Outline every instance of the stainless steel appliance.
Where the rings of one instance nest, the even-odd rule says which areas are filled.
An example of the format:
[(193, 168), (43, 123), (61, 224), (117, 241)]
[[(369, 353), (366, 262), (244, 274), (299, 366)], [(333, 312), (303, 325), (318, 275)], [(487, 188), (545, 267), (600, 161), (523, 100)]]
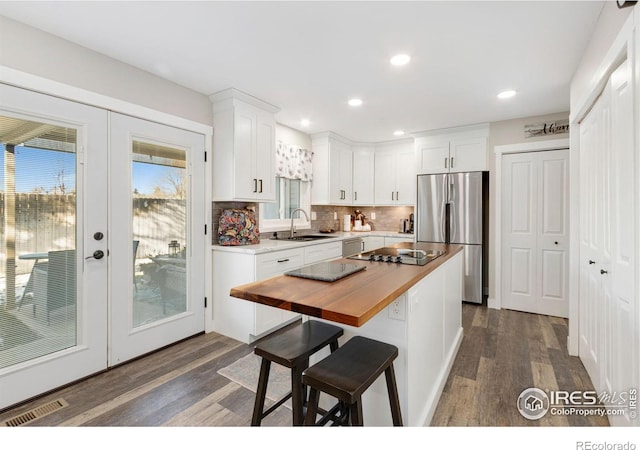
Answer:
[(485, 177), (483, 172), (418, 175), (416, 241), (427, 242), (460, 244), (464, 246), (464, 269), (463, 302), (483, 303), (483, 226), (484, 214), (483, 201), (486, 183), (483, 181)]
[(356, 253), (362, 252), (364, 248), (364, 242), (362, 238), (358, 237), (359, 238), (352, 238), (346, 239), (342, 241), (342, 256), (345, 257), (352, 255)]
[(444, 251), (436, 250), (426, 250), (406, 248), (384, 247), (373, 250), (353, 255), (347, 258), (350, 259), (365, 261), (393, 263), (415, 265), (424, 265), (445, 253)]

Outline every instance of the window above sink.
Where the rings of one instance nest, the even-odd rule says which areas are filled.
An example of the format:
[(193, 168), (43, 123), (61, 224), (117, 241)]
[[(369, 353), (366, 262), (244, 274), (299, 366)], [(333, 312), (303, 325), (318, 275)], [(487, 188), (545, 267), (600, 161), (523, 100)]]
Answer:
[[(289, 230), (291, 225), (291, 212), (300, 207), (310, 214), (311, 202), (311, 189), (310, 182), (279, 177), (276, 177), (276, 202), (266, 203), (261, 204), (259, 210), (259, 225), (261, 233), (267, 232), (282, 231)], [(305, 219), (304, 214), (296, 213), (294, 217), (294, 225), (297, 230), (307, 229), (311, 229), (311, 223)]]

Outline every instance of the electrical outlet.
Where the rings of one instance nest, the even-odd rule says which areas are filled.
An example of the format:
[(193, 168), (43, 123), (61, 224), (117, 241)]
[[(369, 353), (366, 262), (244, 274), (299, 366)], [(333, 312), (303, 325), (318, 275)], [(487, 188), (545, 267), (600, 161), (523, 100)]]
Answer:
[(371, 220), (375, 220), (376, 218), (376, 214), (377, 213), (373, 212), (371, 214)]
[(396, 299), (390, 304), (388, 308), (388, 312), (389, 318), (397, 320), (404, 321), (406, 317), (406, 306), (405, 299), (403, 296)]
[(315, 211), (311, 211), (311, 220), (317, 220), (317, 216)]
[(337, 220), (337, 212), (334, 212), (333, 215), (333, 219), (336, 220)]

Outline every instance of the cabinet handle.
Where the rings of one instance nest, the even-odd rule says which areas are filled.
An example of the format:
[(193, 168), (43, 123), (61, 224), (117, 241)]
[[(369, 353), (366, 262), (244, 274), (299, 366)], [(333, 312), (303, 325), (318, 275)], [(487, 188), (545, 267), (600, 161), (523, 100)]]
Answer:
[(259, 181), (259, 193), (262, 193), (263, 191), (263, 181), (261, 178)]
[(257, 191), (257, 179), (253, 179), (254, 185), (254, 187), (253, 192), (256, 193)]
[(588, 262), (590, 265), (595, 264), (595, 261), (593, 260), (589, 260)]
[(448, 162), (448, 158), (446, 156), (444, 159), (444, 167), (446, 170)]
[(290, 260), (288, 257), (287, 259), (277, 260), (278, 263), (281, 263), (290, 261)]
[(394, 199), (394, 193), (392, 190), (392, 202)]
[(396, 191), (396, 201), (399, 201), (399, 191)]
[(602, 269), (600, 271), (601, 274), (607, 274), (608, 272), (606, 270)]
[(354, 191), (354, 200), (357, 201), (357, 193), (358, 192)]
[(450, 166), (450, 168), (453, 168), (454, 166), (454, 159), (455, 158), (451, 157)]
[(362, 250), (360, 251), (364, 252), (365, 250), (365, 245), (363, 240), (361, 243)]

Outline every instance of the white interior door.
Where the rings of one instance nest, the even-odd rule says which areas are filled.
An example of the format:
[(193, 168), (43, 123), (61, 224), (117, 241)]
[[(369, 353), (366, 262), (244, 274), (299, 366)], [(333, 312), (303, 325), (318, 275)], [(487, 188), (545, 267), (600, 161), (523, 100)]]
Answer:
[(98, 252), (107, 253), (107, 239), (94, 239), (94, 233), (107, 233), (107, 113), (103, 110), (0, 84), (0, 128), (2, 195), (3, 199), (0, 264), (0, 409), (101, 370), (107, 367), (107, 259)]
[(502, 301), (505, 308), (568, 318), (568, 251), (569, 245), (568, 232), (568, 175), (569, 171), (568, 150), (551, 151), (511, 154), (503, 156), (503, 237)]
[(111, 285), (109, 365), (114, 365), (195, 334), (204, 330), (204, 254), (206, 246), (204, 231), (206, 206), (204, 202), (204, 136), (199, 134), (111, 112), (110, 192), (110, 281)]

